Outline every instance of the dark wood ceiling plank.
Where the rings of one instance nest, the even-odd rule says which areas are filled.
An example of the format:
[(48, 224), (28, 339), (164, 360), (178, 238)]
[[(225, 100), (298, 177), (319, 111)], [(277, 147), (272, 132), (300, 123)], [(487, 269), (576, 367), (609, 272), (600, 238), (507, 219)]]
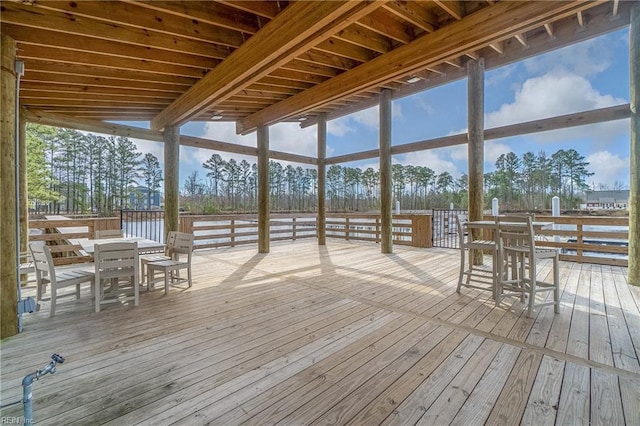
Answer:
[(250, 13), (244, 13), (236, 8), (227, 6), (219, 2), (207, 1), (195, 1), (191, 0), (175, 1), (141, 0), (135, 0), (135, 3), (151, 9), (173, 13), (183, 17), (200, 21), (249, 34), (255, 34), (259, 29), (259, 23), (257, 17)]
[(431, 11), (418, 2), (412, 1), (394, 1), (387, 4), (385, 8), (415, 26), (426, 32), (431, 33), (438, 29), (438, 17)]
[(33, 30), (32, 28), (8, 24), (2, 24), (2, 32), (19, 41), (21, 45), (28, 44), (43, 46), (48, 46), (73, 50), (80, 52), (94, 52), (108, 55), (163, 63), (180, 65), (206, 69), (212, 69), (220, 62), (216, 59), (176, 52), (167, 55), (167, 51), (119, 42), (111, 41), (89, 37), (69, 35), (61, 38), (59, 33), (43, 29)]
[(464, 16), (464, 5), (462, 1), (456, 0), (433, 0), (436, 4), (444, 10), (450, 15), (457, 20), (461, 20)]
[(150, 9), (136, 3), (131, 3), (116, 1), (78, 1), (48, 0), (44, 2), (38, 2), (39, 7), (68, 14), (77, 17), (79, 16), (102, 21), (119, 26), (130, 26), (148, 31), (152, 31), (235, 48), (239, 47), (245, 40), (241, 32), (229, 29), (162, 11), (158, 9)]
[(183, 93), (187, 88), (186, 86), (177, 84), (160, 83), (138, 81), (133, 84), (130, 80), (119, 78), (91, 77), (88, 76), (36, 71), (28, 68), (28, 62), (25, 72), (20, 84), (26, 84), (30, 83), (37, 84), (66, 85), (94, 88), (92, 87), (102, 88), (107, 91), (112, 90), (123, 90), (138, 89), (150, 91)]
[(386, 53), (393, 49), (393, 44), (390, 39), (383, 35), (358, 24), (354, 24), (342, 30), (335, 35), (335, 37), (378, 53)]
[[(9, 2), (4, 1), (1, 6), (0, 22), (24, 26), (38, 30), (43, 29), (57, 32), (60, 38), (67, 37), (72, 34), (128, 43), (146, 47), (151, 47), (180, 53), (187, 52), (197, 55), (222, 59), (228, 56), (230, 52), (229, 48), (186, 38), (121, 25), (111, 24), (97, 20), (44, 9), (38, 6), (39, 2), (32, 5)], [(54, 38), (52, 44), (57, 43)]]
[(188, 86), (193, 85), (197, 80), (193, 78), (174, 76), (133, 71), (118, 70), (84, 65), (60, 63), (46, 61), (25, 59), (25, 77), (32, 71), (45, 72), (54, 74), (50, 76), (52, 81), (56, 81), (59, 75), (65, 75), (84, 76), (92, 78), (97, 81), (102, 78), (108, 78), (122, 80), (128, 82), (129, 86), (136, 87), (141, 83), (153, 83), (158, 86), (166, 84)]
[(172, 64), (166, 64), (129, 58), (117, 57), (87, 52), (79, 52), (71, 50), (54, 48), (35, 45), (22, 45), (20, 42), (19, 46), (18, 57), (25, 59), (41, 60), (71, 64), (75, 64), (119, 70), (124, 70), (138, 72), (142, 72), (175, 76), (189, 77), (197, 79), (202, 78), (208, 70)]
[(392, 15), (381, 8), (358, 21), (359, 24), (371, 30), (384, 35), (389, 38), (401, 43), (406, 44), (410, 42), (415, 38), (413, 30), (408, 26), (397, 20)]
[(435, 32), (424, 36), (349, 71), (343, 73), (334, 78), (278, 103), (238, 122), (237, 129), (239, 133), (246, 133), (254, 130), (259, 125), (267, 125), (289, 117), (297, 115), (371, 87), (375, 87), (394, 80), (407, 74), (464, 54), (467, 51), (474, 50), (506, 35), (526, 31), (553, 19), (559, 19), (584, 8), (592, 7), (593, 3), (586, 3), (582, 1), (570, 2), (502, 2), (474, 13)]
[[(66, 84), (62, 83), (58, 84), (51, 82), (42, 82), (25, 80), (21, 80), (20, 90), (21, 96), (27, 91), (36, 92), (51, 93), (87, 94), (93, 96), (100, 96), (105, 95), (160, 98), (172, 99), (176, 99), (181, 91), (159, 90), (147, 90), (140, 88), (127, 88), (99, 86), (76, 84)], [(281, 100), (287, 95), (282, 95)], [(254, 92), (258, 94), (264, 92)], [(265, 93), (264, 96), (269, 95)]]
[(290, 5), (218, 66), (152, 121), (152, 127), (158, 129), (170, 124), (182, 123), (213, 102), (220, 102), (275, 70), (322, 40), (330, 37), (333, 32), (339, 31), (383, 4), (383, 2), (367, 3), (343, 1), (329, 2), (297, 2)]

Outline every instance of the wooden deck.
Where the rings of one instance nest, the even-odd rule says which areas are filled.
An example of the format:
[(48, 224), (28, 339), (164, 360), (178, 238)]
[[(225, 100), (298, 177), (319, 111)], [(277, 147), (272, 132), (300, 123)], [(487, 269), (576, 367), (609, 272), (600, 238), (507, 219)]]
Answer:
[[(81, 301), (63, 300), (55, 318), (49, 321), (47, 302), (40, 313), (25, 316), (26, 332), (2, 342), (2, 403), (21, 398), (21, 377), (46, 363), (54, 351), (68, 359), (54, 376), (47, 376), (34, 385), (34, 416), (38, 424), (180, 424), (259, 425), (284, 424), (429, 425), (452, 424), (640, 424), (640, 290), (626, 285), (625, 268), (561, 262), (562, 298), (560, 315), (547, 306), (529, 320), (522, 304), (513, 298), (497, 309), (485, 293), (468, 290), (455, 294), (459, 254), (455, 250), (396, 247), (393, 255), (381, 255), (378, 245), (330, 240), (327, 247), (318, 247), (313, 240), (274, 244), (269, 255), (256, 254), (255, 246), (197, 252), (194, 258), (195, 285), (189, 290), (173, 288), (167, 297), (160, 291), (142, 295), (139, 308), (114, 305), (97, 314), (91, 310), (87, 288)], [(5, 409), (1, 416), (21, 415), (21, 407)], [(540, 268), (540, 274), (549, 274), (549, 266)]]

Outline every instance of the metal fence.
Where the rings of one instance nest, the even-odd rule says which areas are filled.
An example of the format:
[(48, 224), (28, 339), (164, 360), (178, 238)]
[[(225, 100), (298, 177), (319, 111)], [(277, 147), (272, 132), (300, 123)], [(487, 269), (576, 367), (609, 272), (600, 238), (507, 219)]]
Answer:
[(457, 233), (456, 216), (459, 214), (468, 214), (466, 210), (433, 209), (432, 230), (432, 235), (433, 247), (452, 248), (459, 249), (459, 242)]
[(134, 236), (148, 239), (164, 243), (164, 211), (160, 210), (121, 210), (120, 215), (120, 226), (126, 236)]

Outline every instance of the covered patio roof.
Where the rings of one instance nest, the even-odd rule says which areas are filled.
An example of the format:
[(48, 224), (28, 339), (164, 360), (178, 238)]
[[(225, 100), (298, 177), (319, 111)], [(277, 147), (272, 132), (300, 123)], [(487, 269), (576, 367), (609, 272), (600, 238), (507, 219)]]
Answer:
[(236, 121), (238, 132), (251, 132), (259, 126), (286, 120), (304, 120), (304, 125), (313, 124), (321, 111), (330, 119), (377, 104), (381, 88), (391, 89), (393, 98), (406, 95), (467, 76), (465, 63), (471, 59), (484, 58), (486, 70), (629, 25), (631, 1), (468, 1), (444, 0), (422, 1), (210, 1), (2, 1), (0, 19), (3, 33), (17, 40), (17, 57), (24, 60), (25, 70), (20, 92), (20, 105), (33, 110), (101, 120), (150, 120), (154, 130), (190, 121), (218, 119)]

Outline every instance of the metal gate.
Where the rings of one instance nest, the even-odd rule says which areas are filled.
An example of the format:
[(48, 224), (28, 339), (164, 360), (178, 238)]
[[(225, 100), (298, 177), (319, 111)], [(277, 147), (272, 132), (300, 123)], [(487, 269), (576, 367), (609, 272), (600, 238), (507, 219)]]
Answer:
[(459, 242), (457, 232), (456, 216), (459, 214), (468, 214), (466, 210), (433, 209), (432, 228), (432, 237), (433, 247), (452, 248), (456, 249), (459, 248)]

